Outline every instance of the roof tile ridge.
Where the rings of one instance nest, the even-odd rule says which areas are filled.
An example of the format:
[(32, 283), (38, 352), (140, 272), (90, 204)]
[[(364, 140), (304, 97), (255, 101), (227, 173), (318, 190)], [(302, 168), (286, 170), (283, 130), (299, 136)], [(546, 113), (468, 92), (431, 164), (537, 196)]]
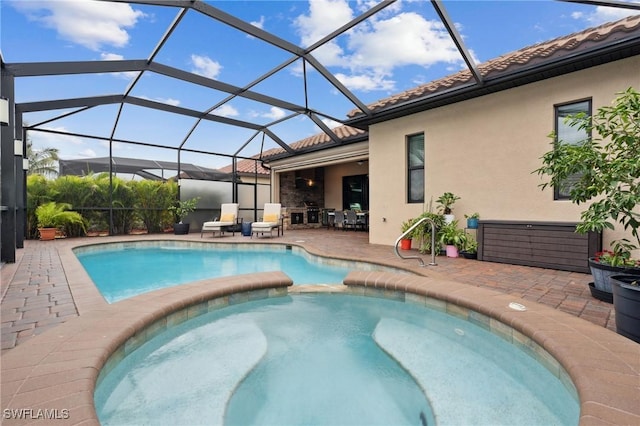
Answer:
[[(640, 25), (640, 14), (626, 17), (616, 21), (604, 23), (596, 27), (589, 28), (566, 35), (560, 36), (550, 40), (542, 41), (502, 55), (476, 65), (482, 77), (496, 70), (503, 70), (512, 65), (526, 63), (535, 58), (546, 57), (561, 49), (570, 50), (576, 48), (583, 42), (589, 40), (596, 40), (602, 36), (611, 34), (618, 31), (631, 31)], [(392, 104), (412, 93), (419, 95), (423, 94), (428, 88), (447, 87), (455, 81), (464, 77), (469, 77), (460, 81), (468, 81), (472, 76), (470, 71), (465, 69), (453, 74), (431, 81), (379, 100), (367, 105), (371, 109), (375, 109), (385, 105)], [(348, 113), (349, 118), (363, 113), (357, 108)], [(536, 54), (533, 52), (541, 52)]]

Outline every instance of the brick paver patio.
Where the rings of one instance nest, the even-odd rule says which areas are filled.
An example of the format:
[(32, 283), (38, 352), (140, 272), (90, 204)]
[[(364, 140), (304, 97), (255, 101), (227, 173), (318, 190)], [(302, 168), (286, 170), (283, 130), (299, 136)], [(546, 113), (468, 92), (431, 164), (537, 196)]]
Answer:
[(461, 258), (452, 259), (441, 256), (437, 257), (438, 267), (419, 268), (415, 260), (401, 260), (395, 256), (390, 246), (368, 244), (368, 234), (361, 232), (348, 232), (328, 230), (297, 230), (288, 232), (281, 238), (248, 238), (241, 235), (199, 239), (199, 233), (186, 236), (156, 235), (59, 240), (52, 242), (26, 241), (24, 249), (18, 250), (16, 264), (2, 266), (2, 298), (0, 313), (2, 324), (2, 350), (8, 350), (22, 342), (78, 315), (77, 304), (82, 300), (75, 300), (70, 290), (59, 250), (80, 243), (100, 243), (117, 240), (150, 239), (184, 239), (198, 241), (272, 243), (293, 243), (298, 244), (317, 254), (375, 261), (394, 266), (406, 268), (422, 275), (438, 276), (474, 286), (488, 288), (546, 305), (615, 331), (615, 324), (612, 305), (598, 300), (591, 296), (588, 286), (590, 275), (577, 273), (469, 260)]

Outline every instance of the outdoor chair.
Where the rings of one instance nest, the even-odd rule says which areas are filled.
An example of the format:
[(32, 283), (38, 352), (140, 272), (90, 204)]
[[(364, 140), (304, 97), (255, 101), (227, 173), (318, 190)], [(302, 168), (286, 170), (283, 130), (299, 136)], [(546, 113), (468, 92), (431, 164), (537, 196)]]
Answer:
[(345, 213), (345, 229), (350, 229), (351, 227), (354, 231), (360, 228), (364, 229), (363, 228), (363, 224), (358, 218), (357, 214), (355, 210), (347, 210)]
[(272, 229), (277, 229), (278, 236), (280, 236), (281, 216), (281, 203), (265, 203), (264, 208), (262, 221), (258, 222), (253, 222), (251, 225), (251, 239), (254, 233), (264, 235), (267, 231), (272, 238)]
[(219, 232), (221, 237), (227, 229), (232, 231), (232, 235), (235, 235), (235, 231), (237, 223), (238, 211), (239, 205), (236, 203), (222, 203), (220, 217), (216, 218), (212, 221), (204, 222), (201, 231), (201, 239), (204, 232), (212, 232), (212, 238), (216, 232)]
[(334, 229), (339, 228), (343, 230), (345, 229), (345, 216), (343, 211), (341, 210), (336, 210), (334, 214), (335, 214), (334, 219)]

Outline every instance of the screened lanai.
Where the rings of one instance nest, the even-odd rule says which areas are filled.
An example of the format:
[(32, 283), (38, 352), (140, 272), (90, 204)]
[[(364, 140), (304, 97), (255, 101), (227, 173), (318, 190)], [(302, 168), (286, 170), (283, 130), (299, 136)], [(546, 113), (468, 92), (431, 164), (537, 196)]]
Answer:
[[(498, 82), (488, 81), (477, 68), (481, 62), (535, 42), (591, 25), (601, 14), (611, 18), (638, 13), (640, 6), (632, 1), (461, 2), (457, 1), (379, 2), (316, 1), (306, 2), (252, 2), (168, 0), (110, 1), (2, 2), (2, 76), (0, 88), (7, 112), (2, 129), (1, 167), (2, 187), (2, 261), (12, 262), (24, 239), (25, 186), (27, 141), (36, 148), (57, 147), (63, 161), (91, 162), (98, 158), (108, 158), (106, 171), (113, 172), (114, 158), (175, 163), (178, 174), (192, 167), (214, 171), (245, 158), (260, 162), (264, 150), (282, 148), (282, 156), (295, 156), (319, 149), (316, 145), (293, 150), (290, 144), (321, 131), (332, 140), (321, 149), (347, 144), (331, 130), (344, 123), (365, 130), (379, 118), (418, 109), (430, 96), (373, 108), (377, 100), (462, 69), (470, 72), (473, 80), (438, 99), (477, 96), (481, 92), (496, 90)], [(551, 21), (522, 23), (541, 8), (548, 8)]]

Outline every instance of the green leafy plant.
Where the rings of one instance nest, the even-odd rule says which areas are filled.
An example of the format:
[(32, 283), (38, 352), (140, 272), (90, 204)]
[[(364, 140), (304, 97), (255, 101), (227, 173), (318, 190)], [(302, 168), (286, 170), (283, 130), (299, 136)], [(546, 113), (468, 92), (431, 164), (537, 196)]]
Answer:
[(635, 247), (626, 239), (617, 240), (613, 245), (613, 250), (604, 250), (596, 253), (594, 260), (597, 262), (607, 265), (618, 267), (635, 267), (640, 268), (640, 260), (631, 259), (630, 253)]
[(177, 223), (182, 223), (182, 219), (188, 214), (194, 211), (196, 207), (200, 197), (198, 197), (186, 200), (179, 200), (173, 205), (167, 209), (172, 212), (175, 216), (177, 220)]
[(460, 249), (464, 248), (467, 242), (467, 235), (464, 230), (458, 227), (458, 221), (454, 220), (442, 228), (439, 233), (439, 242), (444, 245), (453, 245)]
[(568, 144), (556, 140), (555, 134), (551, 134), (553, 148), (542, 157), (543, 166), (533, 172), (550, 177), (550, 181), (540, 185), (543, 190), (548, 187), (560, 187), (569, 189), (569, 197), (574, 204), (590, 202), (589, 207), (581, 213), (581, 221), (576, 228), (577, 232), (584, 233), (591, 231), (601, 232), (605, 229), (614, 229), (614, 222), (618, 222), (636, 238), (636, 244), (623, 240), (612, 243), (614, 259), (630, 259), (630, 251), (640, 246), (640, 214), (637, 209), (640, 203), (640, 92), (630, 88), (618, 94), (611, 106), (600, 107), (592, 118), (582, 113), (568, 117), (568, 125), (585, 131), (593, 136), (576, 144)]
[(439, 209), (441, 210), (443, 214), (451, 214), (453, 203), (461, 198), (450, 192), (445, 192), (436, 200), (438, 204)]
[[(428, 221), (424, 221), (421, 225), (417, 226), (411, 234), (412, 238), (417, 241), (420, 253), (430, 253), (432, 249), (431, 245), (431, 234), (432, 230), (431, 225)], [(413, 219), (415, 223), (424, 218), (427, 218), (434, 222), (436, 231), (435, 241), (437, 246), (439, 237), (438, 236), (439, 231), (444, 225), (444, 217), (440, 214), (429, 211), (423, 213), (417, 218)], [(432, 248), (439, 252), (439, 247)]]
[(480, 218), (480, 214), (477, 212), (474, 213), (470, 215), (465, 214), (464, 217), (467, 219), (478, 219)]
[(472, 254), (477, 253), (478, 246), (478, 242), (477, 241), (472, 235), (468, 234), (466, 234), (466, 242), (465, 242), (463, 250), (468, 253)]
[(82, 217), (78, 212), (70, 211), (71, 205), (66, 203), (47, 202), (37, 207), (35, 213), (37, 220), (37, 224), (39, 228), (60, 228), (62, 229), (73, 226), (78, 226), (85, 232), (85, 225)]

